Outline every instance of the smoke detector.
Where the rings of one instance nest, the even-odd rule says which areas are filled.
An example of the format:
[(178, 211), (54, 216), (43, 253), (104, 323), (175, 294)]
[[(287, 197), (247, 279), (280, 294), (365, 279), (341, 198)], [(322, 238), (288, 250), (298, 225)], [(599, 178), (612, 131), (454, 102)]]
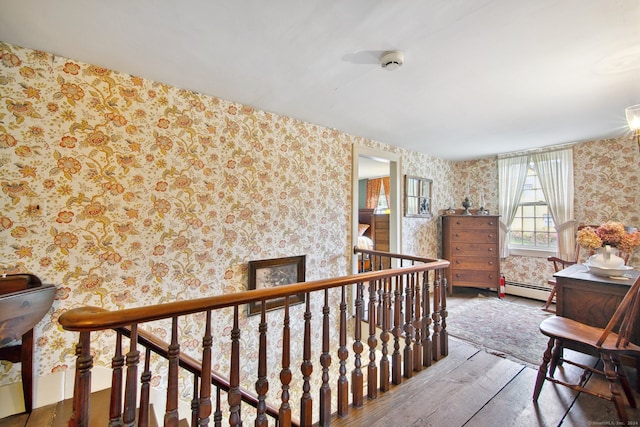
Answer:
[(380, 60), (381, 64), (381, 67), (389, 71), (395, 70), (399, 68), (403, 65), (404, 57), (403, 53), (399, 51), (388, 51), (383, 54)]

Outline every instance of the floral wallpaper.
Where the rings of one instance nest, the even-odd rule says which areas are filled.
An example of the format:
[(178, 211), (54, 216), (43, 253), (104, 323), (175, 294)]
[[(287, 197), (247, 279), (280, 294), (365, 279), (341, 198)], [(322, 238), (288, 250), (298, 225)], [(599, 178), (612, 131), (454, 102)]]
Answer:
[[(59, 287), (53, 307), (36, 329), (36, 374), (43, 375), (74, 367), (75, 334), (64, 332), (56, 321), (63, 311), (86, 304), (116, 309), (242, 291), (247, 287), (247, 261), (306, 254), (307, 280), (348, 274), (351, 254), (351, 159), (353, 143), (403, 155), (406, 173), (423, 174), (433, 179), (436, 199), (444, 200), (451, 163), (267, 112), (47, 53), (0, 43), (0, 198), (0, 273), (30, 272)], [(436, 257), (439, 245), (434, 220), (406, 221), (403, 237), (404, 252)], [(108, 366), (112, 347), (112, 333), (95, 334), (92, 343), (97, 365)], [(180, 322), (181, 337), (198, 337), (203, 317), (191, 316)], [(19, 366), (0, 361), (0, 385), (19, 382)], [(256, 360), (258, 334), (242, 336), (247, 361)], [(147, 328), (166, 340), (170, 330), (168, 323), (156, 322)], [(191, 338), (182, 343), (182, 350), (197, 353), (200, 340)], [(224, 329), (217, 344), (226, 355), (230, 330)], [(231, 312), (219, 312), (213, 323), (229, 325)], [(242, 316), (241, 323), (257, 331), (257, 317)], [(270, 320), (269, 341), (279, 341), (277, 323)], [(217, 359), (213, 369), (228, 373), (228, 359)], [(241, 379), (245, 381), (256, 370), (248, 361)], [(275, 345), (269, 355), (273, 367), (279, 365)], [(300, 343), (292, 343), (292, 353), (301, 355)], [(270, 379), (277, 385), (279, 372), (270, 371)], [(291, 400), (298, 399), (294, 375)], [(318, 314), (321, 301), (313, 301), (312, 310)], [(162, 371), (151, 381), (161, 384)]]
[[(495, 158), (449, 162), (254, 108), (81, 62), (0, 42), (0, 273), (30, 272), (59, 287), (53, 307), (36, 329), (36, 374), (43, 375), (73, 367), (75, 335), (62, 330), (56, 320), (65, 310), (86, 304), (114, 309), (237, 292), (247, 289), (247, 261), (305, 254), (308, 280), (348, 274), (351, 254), (351, 156), (354, 143), (402, 155), (402, 173), (433, 179), (434, 212), (462, 202), (460, 190), (469, 181), (472, 200), (483, 192), (489, 211), (497, 210), (497, 170)], [(638, 225), (638, 153), (631, 138), (581, 143), (575, 147), (577, 219), (589, 222), (614, 218)], [(438, 257), (440, 226), (438, 218), (402, 218), (403, 253)], [(509, 259), (502, 265), (506, 275), (513, 281), (546, 280), (546, 260)], [(197, 352), (201, 317), (191, 316), (180, 323), (183, 350)], [(96, 363), (107, 366), (112, 344), (108, 332), (94, 336)], [(19, 368), (5, 361), (0, 362), (0, 386), (19, 382)], [(257, 336), (243, 335), (243, 346), (254, 359)], [(160, 322), (151, 326), (153, 332), (167, 339), (169, 326)], [(213, 369), (227, 373), (229, 361), (220, 357)], [(241, 322), (256, 331), (258, 318), (242, 316)], [(221, 330), (221, 355), (225, 353), (230, 330)], [(220, 312), (214, 322), (229, 324), (230, 313)], [(276, 322), (270, 321), (270, 340), (278, 342)], [(276, 385), (278, 372), (269, 372), (271, 382)], [(321, 301), (312, 301), (316, 314)], [(274, 351), (268, 357), (278, 365)], [(294, 377), (292, 401), (296, 401)]]
[[(84, 63), (6, 44), (0, 44), (0, 149), (2, 210), (0, 214), (0, 273), (31, 272), (59, 288), (51, 311), (36, 329), (38, 374), (64, 369), (73, 364), (75, 334), (63, 332), (56, 320), (63, 311), (82, 305), (93, 305), (113, 309), (237, 292), (247, 287), (247, 261), (307, 254), (307, 280), (347, 274), (350, 264), (351, 148), (353, 144), (368, 142), (336, 131)], [(4, 361), (0, 371), (2, 384), (18, 381), (20, 371)], [(104, 364), (113, 343), (95, 338), (97, 361)], [(202, 323), (196, 318), (181, 323), (181, 336), (187, 336)], [(167, 338), (167, 325), (158, 325), (153, 331)], [(196, 349), (200, 342), (190, 339), (183, 348)], [(225, 372), (225, 363), (222, 359), (214, 368)], [(247, 347), (257, 348), (251, 337), (247, 337)], [(228, 325), (228, 319), (215, 320)]]

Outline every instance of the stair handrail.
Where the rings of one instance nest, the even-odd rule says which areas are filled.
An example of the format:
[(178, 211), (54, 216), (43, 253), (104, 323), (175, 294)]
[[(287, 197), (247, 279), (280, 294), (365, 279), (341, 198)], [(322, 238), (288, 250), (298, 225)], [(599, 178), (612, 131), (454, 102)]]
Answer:
[[(90, 348), (91, 343), (90, 336), (91, 332), (111, 329), (132, 336), (131, 343), (150, 344), (154, 341), (146, 332), (138, 328), (138, 324), (171, 318), (173, 325), (172, 341), (166, 348), (167, 358), (172, 366), (191, 366), (194, 370), (198, 370), (198, 362), (183, 354), (173, 336), (177, 330), (176, 321), (181, 316), (234, 307), (234, 328), (238, 328), (238, 306), (251, 303), (263, 303), (271, 299), (284, 298), (288, 301), (288, 297), (300, 294), (310, 294), (317, 291), (325, 291), (325, 305), (327, 300), (326, 293), (329, 289), (342, 287), (343, 299), (341, 306), (341, 322), (344, 323), (344, 294), (346, 286), (353, 285), (362, 287), (362, 283), (389, 283), (393, 280), (411, 275), (424, 275), (426, 281), (430, 270), (435, 272), (434, 292), (439, 296), (434, 296), (434, 338), (441, 331), (442, 345), (439, 338), (434, 344), (434, 361), (447, 355), (445, 320), (447, 311), (442, 306), (442, 319), (439, 307), (436, 312), (436, 298), (444, 300), (446, 281), (440, 271), (450, 266), (447, 260), (388, 253), (383, 254), (392, 258), (412, 261), (411, 265), (349, 275), (235, 293), (167, 303), (144, 307), (136, 307), (113, 311), (103, 308), (90, 306), (73, 308), (62, 314), (59, 319), (59, 323), (65, 330), (79, 332), (80, 338), (77, 346), (76, 381), (74, 391), (74, 415), (69, 425), (84, 426), (89, 418), (88, 405), (92, 358)], [(230, 398), (229, 403), (244, 400), (252, 406), (249, 393), (239, 390), (237, 374), (233, 375), (233, 358), (232, 363), (232, 372), (228, 386)], [(177, 383), (173, 383), (171, 394), (172, 402), (167, 404), (167, 411), (165, 415), (165, 425), (174, 425), (178, 416), (176, 399)], [(125, 417), (128, 423), (134, 421), (131, 409), (133, 402), (129, 400), (125, 405)], [(321, 402), (323, 408), (320, 415), (321, 424), (327, 424), (329, 407)], [(267, 413), (271, 416), (276, 408), (268, 408), (265, 412), (264, 395), (260, 394), (262, 401), (258, 401), (262, 413)], [(235, 425), (239, 422), (238, 406), (233, 406), (231, 424)], [(287, 408), (283, 425), (295, 425), (297, 421), (292, 420), (290, 412)], [(137, 362), (136, 349), (132, 347), (134, 368), (131, 375), (135, 375), (135, 366)], [(396, 322), (396, 329), (386, 337), (393, 335), (398, 339), (401, 333)], [(212, 376), (212, 380), (224, 385), (225, 378)], [(305, 426), (309, 421), (309, 416), (304, 409), (302, 415)], [(210, 407), (207, 393), (205, 403), (201, 408)], [(400, 371), (394, 369), (394, 384)], [(157, 349), (165, 346), (155, 342)], [(429, 367), (430, 363), (425, 359), (424, 365)], [(400, 313), (401, 309), (398, 305), (395, 312)], [(213, 373), (209, 366), (206, 374)], [(277, 423), (280, 424), (281, 418), (276, 417)], [(204, 369), (200, 367), (200, 378)], [(128, 373), (127, 384), (131, 380)], [(432, 321), (427, 319), (426, 326)], [(327, 314), (323, 314), (323, 318), (327, 318)], [(345, 332), (341, 329), (341, 336)], [(323, 362), (323, 371), (326, 367)]]
[(249, 290), (237, 293), (166, 303), (151, 306), (128, 308), (114, 311), (94, 306), (79, 307), (68, 310), (59, 317), (59, 323), (65, 330), (77, 332), (90, 332), (109, 329), (116, 329), (135, 323), (142, 323), (159, 320), (211, 310), (215, 310), (255, 302), (339, 287), (364, 282), (388, 278), (399, 275), (446, 268), (451, 264), (446, 260), (414, 257), (427, 264), (428, 268), (421, 264), (331, 278), (278, 286), (278, 287)]

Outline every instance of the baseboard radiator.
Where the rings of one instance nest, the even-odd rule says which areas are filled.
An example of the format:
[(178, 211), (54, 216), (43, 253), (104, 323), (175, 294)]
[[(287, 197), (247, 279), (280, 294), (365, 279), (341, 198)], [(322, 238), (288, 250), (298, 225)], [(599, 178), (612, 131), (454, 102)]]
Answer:
[(505, 284), (505, 290), (506, 294), (511, 295), (524, 297), (544, 301), (546, 301), (549, 295), (550, 289), (546, 287), (535, 285), (506, 281)]

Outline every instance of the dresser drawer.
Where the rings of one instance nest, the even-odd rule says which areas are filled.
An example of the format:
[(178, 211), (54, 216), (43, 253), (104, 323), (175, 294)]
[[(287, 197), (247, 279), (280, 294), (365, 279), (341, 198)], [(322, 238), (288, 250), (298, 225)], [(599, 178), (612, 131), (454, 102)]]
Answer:
[(478, 229), (474, 230), (456, 230), (451, 232), (451, 242), (464, 242), (487, 243), (496, 243), (498, 239), (497, 233), (493, 230), (487, 230)]
[(498, 253), (498, 247), (497, 243), (463, 243), (457, 242), (451, 244), (451, 252), (450, 257), (458, 256), (462, 255), (466, 255), (473, 256), (471, 255), (483, 256), (488, 255), (496, 257)]
[(457, 230), (460, 229), (477, 229), (482, 228), (491, 230), (496, 228), (498, 224), (496, 217), (477, 216), (469, 216), (467, 217), (461, 216), (459, 217), (455, 217), (451, 222), (451, 227)]
[(450, 261), (451, 263), (450, 268), (455, 269), (477, 270), (492, 271), (497, 271), (499, 267), (496, 258), (491, 256), (481, 257), (483, 256), (453, 256)]
[(467, 284), (472, 285), (484, 284), (488, 287), (498, 286), (499, 282), (499, 273), (496, 271), (463, 270), (462, 270), (451, 269), (451, 277), (454, 282), (458, 286)]

